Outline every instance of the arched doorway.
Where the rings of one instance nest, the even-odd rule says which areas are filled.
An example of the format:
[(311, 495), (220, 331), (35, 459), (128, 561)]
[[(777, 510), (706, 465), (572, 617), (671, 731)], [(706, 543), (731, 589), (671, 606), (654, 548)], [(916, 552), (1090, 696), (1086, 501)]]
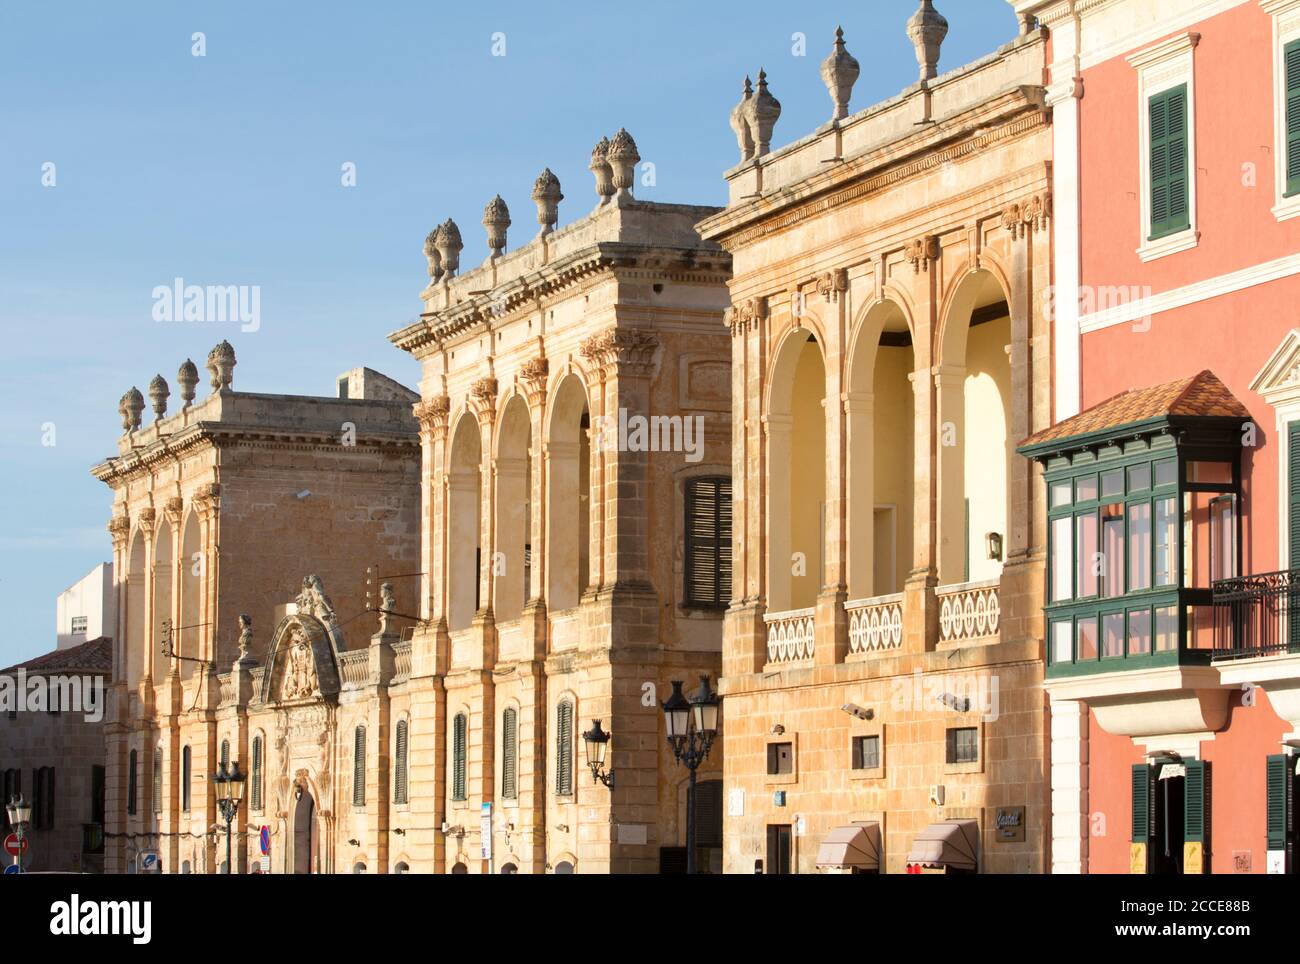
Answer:
[(298, 796), (294, 812), (293, 837), (293, 874), (308, 874), (312, 873), (313, 846), (314, 800), (307, 790), (300, 790)]
[(448, 628), (453, 631), (468, 628), (483, 602), (480, 596), (481, 580), (481, 443), (479, 426), (474, 415), (467, 413), (460, 418), (453, 434), (450, 461), (448, 518)]
[(571, 373), (563, 379), (556, 390), (549, 421), (547, 443), (547, 494), (549, 499), (546, 572), (548, 581), (547, 604), (551, 612), (560, 612), (577, 607), (583, 593), (591, 583), (590, 550), (590, 482), (591, 458), (589, 430), (590, 420), (586, 392), (580, 377)]

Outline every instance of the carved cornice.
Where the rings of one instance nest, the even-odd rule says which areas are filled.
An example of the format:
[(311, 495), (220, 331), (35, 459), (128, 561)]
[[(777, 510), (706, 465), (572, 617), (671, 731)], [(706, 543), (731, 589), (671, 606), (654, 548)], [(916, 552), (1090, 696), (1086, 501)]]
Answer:
[(752, 331), (757, 331), (768, 317), (769, 307), (769, 299), (765, 296), (748, 299), (728, 308), (724, 316), (724, 322), (730, 329), (733, 337)]
[(907, 261), (912, 264), (915, 273), (929, 270), (930, 265), (940, 257), (940, 247), (938, 235), (929, 235), (917, 239), (907, 244), (904, 250), (904, 255)]
[(1044, 192), (1033, 196), (1022, 202), (1014, 203), (1004, 210), (1001, 217), (1002, 224), (1011, 234), (1013, 238), (1023, 238), (1030, 229), (1035, 231), (1045, 229), (1052, 216), (1052, 196), (1050, 192)]
[(649, 375), (653, 372), (655, 355), (660, 344), (658, 337), (651, 332), (639, 329), (614, 328), (588, 338), (581, 344), (580, 353), (583, 358), (588, 360), (594, 369), (616, 376), (637, 375)]

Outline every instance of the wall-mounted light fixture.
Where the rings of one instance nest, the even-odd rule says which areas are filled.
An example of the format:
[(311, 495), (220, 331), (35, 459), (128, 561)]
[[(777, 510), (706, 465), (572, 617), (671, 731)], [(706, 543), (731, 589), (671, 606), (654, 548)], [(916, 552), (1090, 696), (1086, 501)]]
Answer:
[(601, 720), (594, 718), (591, 729), (582, 734), (587, 754), (587, 762), (592, 774), (593, 782), (600, 782), (612, 791), (614, 784), (614, 770), (606, 770), (606, 757), (611, 734), (602, 729)]
[(874, 718), (874, 710), (870, 708), (865, 708), (853, 703), (846, 703), (841, 708), (842, 711), (861, 720), (870, 720)]
[(771, 735), (783, 735), (785, 731), (784, 725), (777, 723), (772, 726), (770, 731)]
[(986, 542), (987, 556), (989, 560), (999, 561), (1003, 561), (1003, 534), (996, 532), (990, 532), (985, 535)]

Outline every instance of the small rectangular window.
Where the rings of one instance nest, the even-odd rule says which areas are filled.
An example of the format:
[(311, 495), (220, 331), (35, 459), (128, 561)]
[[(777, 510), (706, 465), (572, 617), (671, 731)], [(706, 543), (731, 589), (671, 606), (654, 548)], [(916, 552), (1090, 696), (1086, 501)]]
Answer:
[(1103, 644), (1103, 656), (1107, 658), (1124, 657), (1125, 621), (1125, 616), (1123, 612), (1105, 614), (1102, 618)]
[(1051, 637), (1052, 641), (1052, 663), (1057, 664), (1067, 664), (1073, 661), (1073, 643), (1074, 629), (1071, 620), (1061, 620), (1052, 623)]
[(1101, 473), (1101, 498), (1120, 496), (1124, 495), (1124, 470), (1114, 470)]
[(1070, 504), (1072, 500), (1072, 485), (1071, 481), (1067, 479), (1054, 482), (1050, 484), (1050, 507), (1055, 508)]
[(1168, 606), (1155, 609), (1155, 630), (1156, 648), (1157, 652), (1173, 651), (1178, 648), (1178, 613), (1176, 607)]
[(1075, 484), (1075, 502), (1081, 502), (1096, 501), (1098, 492), (1096, 475), (1090, 475), (1077, 478)]
[(1098, 621), (1096, 617), (1081, 617), (1076, 622), (1076, 647), (1077, 659), (1081, 661), (1096, 660), (1098, 655)]
[(85, 634), (88, 630), (88, 617), (84, 616), (74, 616), (71, 620), (71, 634)]
[(1051, 601), (1055, 602), (1072, 599), (1073, 594), (1073, 555), (1072, 534), (1073, 530), (1072, 517), (1067, 515), (1052, 520), (1051, 589)]
[(978, 763), (979, 756), (978, 727), (973, 727), (948, 728), (946, 735), (946, 764), (952, 764)]
[(1176, 484), (1177, 478), (1177, 459), (1172, 458), (1154, 462), (1154, 482), (1156, 487)]
[(1190, 187), (1188, 165), (1188, 147), (1187, 84), (1153, 95), (1148, 102), (1149, 122), (1150, 228), (1150, 241), (1190, 228)]
[(880, 767), (880, 738), (877, 734), (867, 736), (855, 736), (852, 740), (852, 766), (853, 770), (876, 769)]
[(1097, 595), (1099, 591), (1100, 573), (1099, 561), (1098, 520), (1096, 511), (1076, 515), (1076, 550), (1077, 596), (1081, 598)]
[(1155, 500), (1154, 550), (1155, 560), (1155, 585), (1159, 587), (1175, 585), (1177, 581), (1177, 522), (1178, 516), (1175, 496)]
[(787, 775), (793, 773), (793, 744), (789, 742), (780, 742), (778, 743), (769, 743), (767, 747), (767, 775)]
[(1124, 537), (1125, 523), (1122, 503), (1112, 503), (1101, 508), (1102, 529), (1102, 585), (1103, 595), (1110, 597), (1124, 595)]
[(1147, 462), (1139, 465), (1130, 466), (1127, 471), (1129, 492), (1140, 492), (1150, 488), (1151, 478), (1151, 466)]
[(1152, 612), (1149, 608), (1131, 611), (1128, 615), (1128, 656), (1148, 655), (1151, 651)]
[(1149, 501), (1128, 505), (1128, 592), (1150, 589), (1151, 581), (1151, 506)]

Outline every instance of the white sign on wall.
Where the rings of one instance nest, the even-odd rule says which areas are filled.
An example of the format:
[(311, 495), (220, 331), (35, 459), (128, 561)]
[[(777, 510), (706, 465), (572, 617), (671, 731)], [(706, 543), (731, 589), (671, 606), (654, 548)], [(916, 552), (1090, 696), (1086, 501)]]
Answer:
[(492, 840), (493, 836), (492, 817), (492, 802), (483, 802), (481, 806), (481, 821), (480, 830), (481, 860), (488, 861), (492, 860)]
[(745, 793), (743, 789), (731, 789), (728, 795), (728, 816), (735, 817), (739, 817), (744, 816), (745, 806)]
[(1286, 856), (1285, 851), (1272, 850), (1267, 852), (1267, 874), (1286, 874)]

